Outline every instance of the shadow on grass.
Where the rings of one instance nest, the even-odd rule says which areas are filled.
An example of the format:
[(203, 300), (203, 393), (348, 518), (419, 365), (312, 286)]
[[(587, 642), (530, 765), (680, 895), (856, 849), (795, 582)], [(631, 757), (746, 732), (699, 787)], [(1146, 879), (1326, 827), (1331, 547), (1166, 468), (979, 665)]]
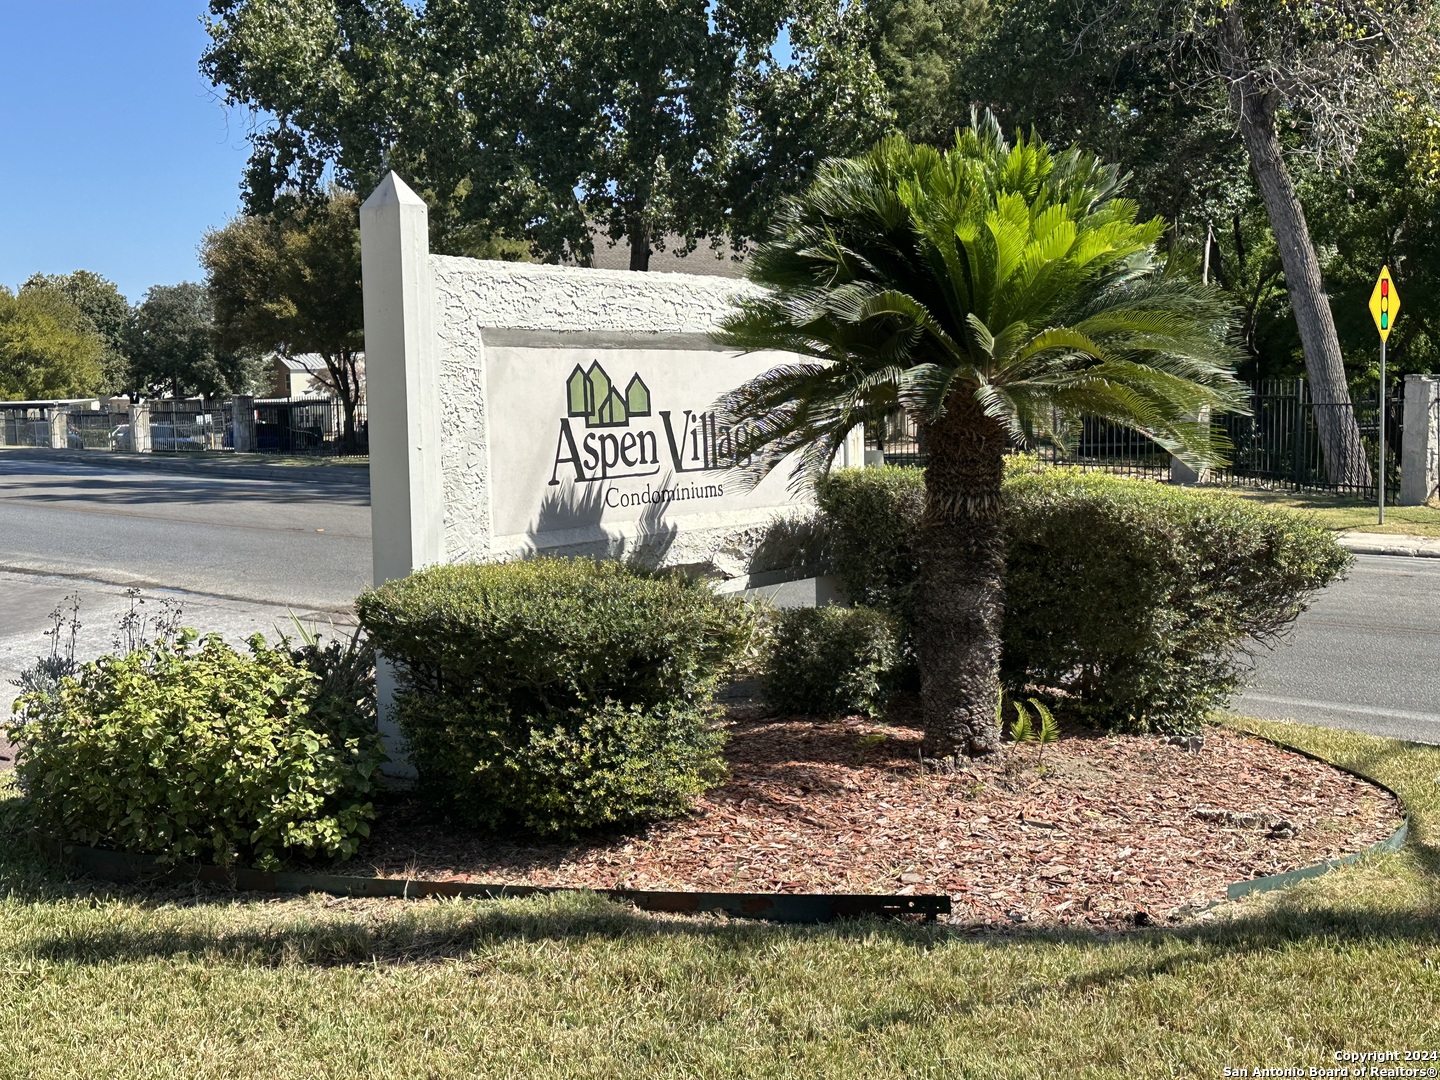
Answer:
[[(1176, 927), (1123, 931), (1019, 927), (1002, 932), (988, 926), (867, 920), (842, 921), (821, 926), (793, 926), (705, 917), (649, 915), (584, 892), (495, 901), (302, 900), (240, 893), (209, 886), (175, 886), (151, 890), (66, 877), (26, 844), (14, 844), (0, 855), (0, 893), (20, 902), (57, 904), (63, 911), (46, 916), (46, 929), (5, 950), (13, 957), (96, 965), (153, 960), (200, 959), (272, 966), (404, 965), (462, 961), (503, 943), (689, 941), (726, 953), (758, 955), (781, 944), (887, 945), (927, 952), (948, 946), (1001, 950), (1064, 945), (1099, 951), (1089, 967), (1044, 990), (1066, 987), (1080, 991), (1169, 974), (1235, 954), (1264, 954), (1299, 946), (1351, 946), (1385, 942), (1440, 946), (1440, 883), (1427, 873), (1412, 887), (1406, 903), (1386, 909), (1367, 905), (1363, 896), (1297, 904), (1269, 904), (1254, 913)], [(114, 917), (92, 915), (89, 909), (113, 907)], [(1017, 986), (1016, 1001), (1031, 995)], [(1406, 861), (1410, 854), (1382, 857)]]
[[(1366, 740), (1332, 756), (1337, 764), (1379, 779), (1410, 799), (1411, 839), (1404, 852), (1376, 858), (1210, 921), (1132, 931), (1015, 927), (1001, 932), (990, 926), (859, 920), (816, 926), (790, 926), (702, 917), (648, 915), (583, 892), (496, 901), (307, 900), (238, 893), (210, 886), (131, 887), (68, 876), (27, 839), (25, 808), (11, 792), (0, 791), (0, 895), (11, 903), (9, 955), (80, 964), (196, 958), (272, 966), (410, 964), (464, 960), (506, 942), (698, 942), (730, 954), (757, 955), (784, 944), (882, 945), (928, 951), (949, 947), (1007, 950), (1063, 945), (1092, 953), (1079, 971), (1011, 992), (1016, 1003), (1067, 988), (1081, 991), (1173, 974), (1230, 956), (1259, 956), (1299, 947), (1340, 948), (1400, 942), (1440, 947), (1440, 856), (1430, 824), (1440, 802), (1434, 779), (1436, 752), (1388, 740)], [(14, 903), (55, 905), (31, 932), (13, 910)]]

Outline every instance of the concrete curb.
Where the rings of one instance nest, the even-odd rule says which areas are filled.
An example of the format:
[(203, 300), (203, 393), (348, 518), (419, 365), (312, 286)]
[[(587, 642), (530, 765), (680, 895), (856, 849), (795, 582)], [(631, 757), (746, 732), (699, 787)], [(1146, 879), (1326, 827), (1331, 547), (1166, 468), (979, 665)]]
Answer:
[(1339, 534), (1336, 539), (1340, 545), (1355, 554), (1399, 556), (1403, 557), (1440, 558), (1440, 539), (1399, 535), (1355, 532)]
[(205, 475), (238, 479), (287, 480), (311, 483), (368, 481), (368, 466), (336, 463), (295, 463), (292, 459), (269, 461), (258, 455), (246, 455), (242, 458), (226, 454), (164, 455), (135, 454), (121, 451), (40, 449), (0, 447), (0, 466), (8, 459), (67, 465), (102, 464), (114, 468), (167, 473), (171, 475)]

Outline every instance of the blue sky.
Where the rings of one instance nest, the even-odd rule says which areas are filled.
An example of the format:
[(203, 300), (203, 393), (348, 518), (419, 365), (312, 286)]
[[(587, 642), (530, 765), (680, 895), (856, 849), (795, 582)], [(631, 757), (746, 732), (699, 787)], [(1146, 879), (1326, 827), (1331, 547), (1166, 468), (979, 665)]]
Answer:
[(0, 283), (13, 288), (34, 272), (59, 273), (84, 268), (111, 278), (133, 303), (151, 286), (201, 278), (195, 247), (206, 228), (221, 226), (238, 211), (240, 174), (247, 156), (248, 114), (226, 112), (197, 68), (207, 37), (199, 22), (206, 0), (0, 0)]

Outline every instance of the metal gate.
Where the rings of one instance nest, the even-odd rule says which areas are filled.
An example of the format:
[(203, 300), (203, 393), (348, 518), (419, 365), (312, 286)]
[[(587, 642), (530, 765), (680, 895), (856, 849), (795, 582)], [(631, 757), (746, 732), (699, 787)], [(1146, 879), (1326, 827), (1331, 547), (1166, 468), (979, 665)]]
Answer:
[(344, 436), (344, 412), (342, 404), (333, 398), (316, 399), (260, 399), (255, 402), (255, 449), (261, 453), (337, 456), (350, 452), (366, 453), (368, 445), (365, 405), (356, 406), (354, 448), (346, 448)]

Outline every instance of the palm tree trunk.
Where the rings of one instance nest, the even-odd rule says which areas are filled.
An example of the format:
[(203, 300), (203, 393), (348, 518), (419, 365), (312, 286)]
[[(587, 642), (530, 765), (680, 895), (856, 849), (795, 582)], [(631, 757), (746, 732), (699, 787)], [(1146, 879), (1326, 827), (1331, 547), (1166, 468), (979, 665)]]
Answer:
[(926, 752), (932, 756), (988, 754), (998, 748), (999, 667), (1004, 599), (1004, 544), (1001, 510), (1001, 488), (1007, 439), (1002, 425), (984, 414), (968, 388), (951, 393), (944, 416), (923, 430), (928, 453), (925, 515), (918, 547), (920, 579), (916, 619), (916, 650), (920, 669)]
[(1248, 43), (1239, 4), (1232, 4), (1225, 16), (1220, 35), (1221, 62), (1230, 87), (1230, 99), (1276, 241), (1302, 345), (1327, 476), (1331, 484), (1369, 486), (1370, 472), (1350, 398), (1336, 329), (1304, 212), (1285, 163), (1274, 119), (1279, 97), (1274, 90), (1259, 85), (1248, 56)]

